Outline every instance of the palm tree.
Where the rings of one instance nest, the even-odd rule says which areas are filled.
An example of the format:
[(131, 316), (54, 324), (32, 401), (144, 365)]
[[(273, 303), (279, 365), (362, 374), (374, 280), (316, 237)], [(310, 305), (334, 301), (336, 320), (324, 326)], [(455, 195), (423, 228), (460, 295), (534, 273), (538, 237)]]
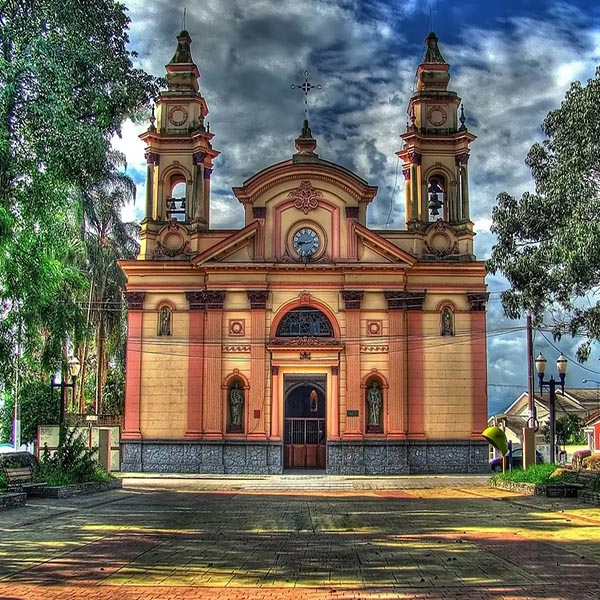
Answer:
[[(117, 260), (127, 258), (135, 258), (139, 250), (138, 238), (139, 228), (138, 224), (133, 222), (123, 222), (121, 218), (121, 209), (135, 197), (135, 185), (130, 177), (113, 169), (103, 180), (83, 192), (82, 199), (83, 218), (82, 223), (82, 234), (87, 253), (87, 268), (89, 279), (88, 323), (93, 327), (96, 349), (96, 380), (94, 406), (96, 414), (102, 412), (102, 397), (110, 356), (115, 353), (115, 348), (124, 342), (123, 330), (125, 276), (118, 266)], [(84, 366), (88, 360), (89, 348), (87, 343), (81, 350), (81, 362)], [(81, 404), (85, 403), (83, 384), (80, 391)], [(85, 373), (81, 373), (83, 383)]]

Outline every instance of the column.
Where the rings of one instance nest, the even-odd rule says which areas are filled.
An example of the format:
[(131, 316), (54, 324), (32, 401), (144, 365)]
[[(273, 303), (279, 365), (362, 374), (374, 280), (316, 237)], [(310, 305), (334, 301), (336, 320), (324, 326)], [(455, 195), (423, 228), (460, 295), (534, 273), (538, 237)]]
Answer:
[(361, 437), (364, 420), (364, 404), (362, 399), (361, 380), (360, 336), (360, 307), (364, 292), (357, 290), (343, 290), (341, 294), (345, 303), (346, 331), (345, 349), (346, 357), (346, 429), (343, 433), (343, 437)]
[(471, 306), (471, 350), (472, 370), (471, 375), (472, 387), (471, 391), (472, 417), (471, 438), (481, 440), (481, 433), (487, 425), (487, 367), (486, 344), (486, 305), (489, 295), (486, 291), (475, 293), (466, 293)]
[(407, 310), (421, 310), (425, 296), (425, 292), (409, 292), (400, 290), (385, 292), (385, 297), (388, 303), (389, 334), (390, 338), (389, 349), (389, 376), (387, 433), (389, 438), (402, 439), (407, 437), (409, 419), (408, 414), (408, 379), (407, 324)]
[(203, 208), (202, 206), (203, 222), (208, 224), (209, 220), (210, 202), (210, 178), (212, 173), (212, 169), (205, 165), (203, 168)]
[(143, 305), (145, 292), (124, 292), (128, 308), (128, 333), (126, 351), (126, 374), (124, 427), (121, 435), (121, 439), (141, 439), (140, 406), (141, 402), (142, 364), (142, 345)]
[(272, 392), (271, 417), (271, 440), (280, 440), (280, 416), (279, 375), (279, 367), (274, 365), (271, 369), (271, 388)]
[(462, 202), (462, 221), (469, 221), (469, 192), (468, 171), (468, 167), (466, 163), (461, 169), (462, 175), (462, 187), (463, 191)]
[(347, 225), (347, 258), (350, 260), (358, 260), (358, 248), (357, 237), (354, 229), (354, 225), (357, 221), (359, 216), (359, 211), (358, 207), (345, 207), (345, 213)]
[(408, 310), (407, 315), (407, 389), (408, 435), (409, 439), (425, 439), (424, 426), (424, 383), (423, 378), (424, 374), (423, 323), (423, 313), (415, 310)]
[(226, 291), (211, 290), (205, 292), (206, 318), (204, 364), (204, 384), (203, 409), (204, 439), (221, 439), (223, 435), (224, 424), (223, 413), (224, 398), (221, 386), (222, 372), (221, 359), (223, 319), (223, 307)]
[(265, 255), (265, 229), (266, 207), (252, 207), (252, 213), (253, 219), (257, 220), (259, 224), (259, 228), (258, 228), (254, 243), (254, 260), (263, 260)]
[(339, 367), (335, 366), (331, 370), (331, 397), (328, 403), (328, 410), (327, 421), (329, 430), (328, 439), (339, 439), (340, 408), (339, 403)]
[(207, 221), (204, 211), (204, 167), (203, 162), (206, 154), (202, 152), (195, 152), (192, 157), (194, 168), (192, 190), (191, 196), (192, 200), (191, 205), (189, 209), (192, 221), (206, 223)]
[(200, 439), (202, 431), (203, 385), (204, 345), (204, 330), (205, 308), (203, 291), (186, 292), (189, 308), (188, 360), (188, 388), (187, 411), (187, 429), (184, 437), (190, 439)]
[(158, 196), (155, 183), (156, 169), (160, 161), (160, 154), (153, 152), (146, 152), (147, 169), (146, 192), (146, 197), (145, 218), (155, 220), (158, 218), (158, 210), (154, 203), (156, 198), (158, 202)]
[(267, 401), (265, 394), (266, 359), (265, 333), (266, 329), (266, 304), (269, 294), (267, 290), (255, 290), (246, 292), (250, 301), (251, 317), (250, 378), (250, 385), (248, 403), (248, 426), (247, 439), (267, 439), (265, 416)]

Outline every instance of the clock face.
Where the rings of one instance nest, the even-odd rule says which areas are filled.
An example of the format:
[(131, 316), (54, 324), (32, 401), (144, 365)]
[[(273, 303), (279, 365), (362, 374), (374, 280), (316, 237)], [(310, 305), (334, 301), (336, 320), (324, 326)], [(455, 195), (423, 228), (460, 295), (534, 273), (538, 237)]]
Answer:
[(318, 234), (312, 229), (307, 227), (303, 227), (294, 234), (293, 239), (293, 247), (299, 256), (306, 257), (314, 255), (319, 248), (320, 242)]

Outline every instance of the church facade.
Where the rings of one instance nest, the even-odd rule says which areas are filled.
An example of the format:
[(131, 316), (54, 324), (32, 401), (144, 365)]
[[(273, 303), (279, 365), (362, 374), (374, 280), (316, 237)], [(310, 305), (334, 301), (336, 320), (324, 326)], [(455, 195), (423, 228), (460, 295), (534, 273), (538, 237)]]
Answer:
[(222, 473), (280, 473), (287, 469), (323, 469), (330, 474), (393, 474), (487, 471), (487, 444), (481, 436), (487, 420), (485, 268), (473, 255), (473, 225), (469, 218), (468, 149), (475, 136), (467, 130), (458, 95), (448, 89), (449, 69), (433, 33), (427, 37), (424, 60), (417, 68), (417, 85), (408, 107), (409, 119), (398, 154), (406, 184), (406, 229), (379, 231), (367, 227), (367, 208), (378, 190), (353, 172), (320, 157), (308, 121), (304, 122), (292, 157), (264, 169), (233, 190), (245, 215), (244, 227), (236, 231), (211, 229), (209, 219), (211, 173), (218, 156), (204, 120), (209, 110), (198, 86), (199, 72), (191, 57), (189, 33), (182, 31), (174, 57), (167, 66), (167, 89), (158, 97), (156, 118), (140, 137), (146, 142), (147, 174), (146, 216), (141, 226), (141, 248), (138, 259), (119, 263), (127, 277), (128, 328), (125, 417), (121, 438), (123, 471)]

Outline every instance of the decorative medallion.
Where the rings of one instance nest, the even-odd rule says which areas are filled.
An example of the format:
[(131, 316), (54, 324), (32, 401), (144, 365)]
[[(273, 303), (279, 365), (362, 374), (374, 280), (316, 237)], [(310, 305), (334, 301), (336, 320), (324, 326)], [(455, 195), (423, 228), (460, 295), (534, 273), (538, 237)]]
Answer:
[(382, 332), (382, 320), (371, 320), (367, 322), (367, 335), (369, 336), (376, 337), (381, 336)]
[(229, 319), (229, 336), (236, 337), (244, 336), (245, 330), (245, 321), (242, 319)]
[(171, 124), (175, 126), (179, 126), (184, 124), (188, 118), (188, 112), (182, 105), (176, 105), (171, 107), (168, 113), (168, 119)]
[(314, 189), (310, 181), (306, 180), (301, 182), (299, 187), (288, 194), (288, 198), (294, 199), (294, 205), (297, 209), (302, 210), (304, 214), (308, 214), (308, 212), (317, 208), (319, 204), (319, 199), (324, 197), (320, 191)]
[(427, 118), (429, 122), (434, 126), (441, 126), (446, 122), (447, 118), (447, 113), (444, 107), (438, 105), (430, 107), (427, 113)]

